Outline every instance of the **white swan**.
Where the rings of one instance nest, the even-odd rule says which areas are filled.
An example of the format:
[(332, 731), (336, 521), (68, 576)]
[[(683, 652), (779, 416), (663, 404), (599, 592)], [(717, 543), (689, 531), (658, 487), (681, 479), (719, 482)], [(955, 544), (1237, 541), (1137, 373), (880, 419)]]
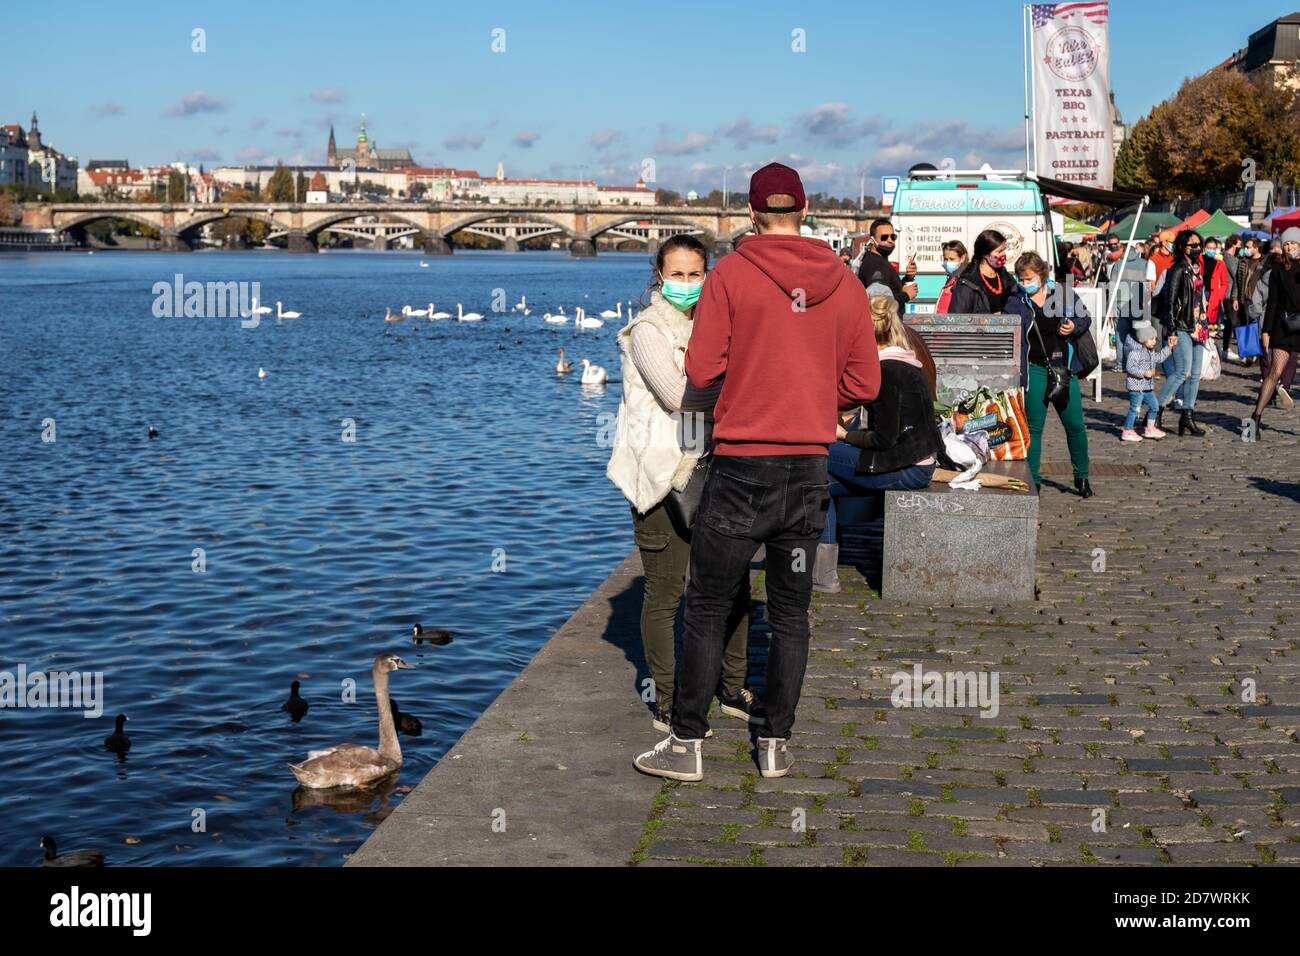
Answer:
[(449, 319), (452, 317), (449, 312), (441, 311), (435, 311), (434, 304), (429, 302), (428, 307), (428, 316), (430, 320), (442, 320)]
[(544, 322), (552, 324), (566, 324), (568, 321), (568, 317), (562, 314), (556, 314), (546, 313), (543, 317)]
[(593, 329), (603, 327), (604, 323), (602, 319), (587, 316), (584, 309), (579, 306), (578, 315), (575, 321), (579, 327)]
[(385, 322), (399, 322), (405, 319), (405, 314), (393, 314), (390, 307), (386, 306), (385, 309)]
[(421, 268), (428, 268), (429, 264), (428, 263), (424, 261), (420, 261), (419, 266)]
[(598, 385), (607, 383), (607, 372), (603, 367), (593, 364), (587, 359), (583, 358), (580, 362), (583, 368), (581, 379), (581, 384), (586, 385)]
[(514, 311), (524, 312), (527, 313), (526, 297), (522, 294), (520, 301), (513, 308)]
[(599, 313), (602, 318), (607, 319), (622, 318), (622, 303), (620, 300), (616, 305), (618, 309), (614, 310), (606, 309)]
[(301, 317), (301, 313), (297, 311), (283, 311), (281, 300), (276, 302), (277, 318), (278, 320), (289, 319), (296, 319)]
[(565, 352), (563, 348), (559, 348), (559, 359), (555, 368), (556, 373), (562, 375), (572, 372), (573, 368), (572, 363), (565, 359)]
[(484, 318), (481, 314), (473, 312), (465, 313), (461, 303), (457, 303), (457, 320), (467, 322), (480, 321)]
[(250, 315), (263, 315), (271, 313), (273, 311), (270, 307), (260, 306), (259, 307), (258, 300), (255, 296), (252, 301), (252, 306), (250, 311)]
[(424, 317), (428, 314), (428, 311), (423, 309), (419, 310), (414, 310), (408, 305), (403, 307), (403, 312), (406, 316), (415, 318)]
[(259, 367), (258, 374), (259, 379), (265, 379), (268, 374), (264, 368)]

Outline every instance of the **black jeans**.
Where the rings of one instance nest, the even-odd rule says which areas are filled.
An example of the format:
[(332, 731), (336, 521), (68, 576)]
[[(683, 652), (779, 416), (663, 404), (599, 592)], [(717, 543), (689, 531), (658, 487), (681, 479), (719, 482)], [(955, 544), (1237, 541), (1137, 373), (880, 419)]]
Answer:
[(703, 739), (708, 729), (707, 712), (719, 682), (728, 617), (739, 589), (749, 587), (749, 566), (760, 544), (766, 546), (767, 617), (770, 629), (765, 697), (766, 720), (759, 733), (764, 737), (789, 738), (807, 663), (809, 636), (807, 613), (811, 598), (813, 560), (829, 502), (826, 457), (819, 455), (760, 457), (715, 456), (710, 465), (703, 496), (694, 524), (686, 599), (684, 636), (673, 722), (673, 733), (681, 739)]

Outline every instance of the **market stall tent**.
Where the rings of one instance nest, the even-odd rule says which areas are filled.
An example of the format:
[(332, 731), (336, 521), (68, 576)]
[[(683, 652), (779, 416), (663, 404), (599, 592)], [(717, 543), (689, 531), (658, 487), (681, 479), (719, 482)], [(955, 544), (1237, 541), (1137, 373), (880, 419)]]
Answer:
[(1136, 237), (1143, 239), (1162, 229), (1176, 227), (1180, 222), (1179, 218), (1168, 213), (1152, 212), (1142, 212), (1140, 219), (1134, 215), (1129, 215), (1111, 228), (1111, 233), (1125, 237), (1134, 231), (1133, 226), (1137, 221)]
[(1241, 230), (1242, 226), (1226, 215), (1222, 210), (1218, 210), (1194, 228), (1195, 232), (1203, 238), (1213, 237), (1220, 238), (1236, 234)]
[(1275, 232), (1279, 232), (1291, 227), (1300, 227), (1300, 208), (1280, 215), (1276, 215), (1271, 221), (1272, 228)]
[(1203, 223), (1210, 219), (1212, 215), (1204, 210), (1198, 210), (1190, 216), (1174, 227), (1175, 231), (1191, 230), (1195, 231)]

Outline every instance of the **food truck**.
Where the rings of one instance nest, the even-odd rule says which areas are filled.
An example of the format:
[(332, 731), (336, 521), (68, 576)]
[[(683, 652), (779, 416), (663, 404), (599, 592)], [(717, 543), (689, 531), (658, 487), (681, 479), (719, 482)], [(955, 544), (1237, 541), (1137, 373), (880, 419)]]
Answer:
[(1051, 220), (1038, 183), (1020, 171), (981, 170), (975, 171), (915, 169), (900, 183), (894, 201), (891, 220), (899, 238), (894, 260), (902, 270), (913, 256), (916, 260), (918, 295), (908, 306), (908, 312), (933, 312), (940, 293), (948, 277), (942, 266), (942, 244), (957, 238), (972, 255), (976, 235), (992, 227), (1008, 238), (1007, 267), (1010, 271), (1021, 253), (1031, 249), (1039, 253), (1052, 268), (1057, 264)]

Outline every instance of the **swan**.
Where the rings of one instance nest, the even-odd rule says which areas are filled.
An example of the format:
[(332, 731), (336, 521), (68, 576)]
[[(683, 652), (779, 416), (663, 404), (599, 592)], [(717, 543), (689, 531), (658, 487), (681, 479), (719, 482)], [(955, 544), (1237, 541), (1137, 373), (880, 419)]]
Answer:
[(520, 301), (513, 307), (515, 311), (527, 313), (526, 297), (522, 294)]
[(548, 313), (543, 316), (544, 322), (552, 324), (566, 324), (568, 320), (567, 316), (564, 316), (562, 313), (553, 315)]
[(578, 312), (578, 316), (575, 321), (578, 326), (582, 328), (598, 328), (603, 327), (604, 322), (602, 319), (586, 316), (585, 309), (579, 308)]
[(259, 367), (258, 374), (259, 379), (265, 379), (268, 374), (264, 368)]
[(115, 732), (105, 739), (105, 749), (124, 756), (129, 750), (131, 745), (129, 737), (124, 732), (124, 724), (128, 719), (125, 714), (117, 714), (115, 724)]
[(450, 643), (453, 638), (452, 632), (444, 629), (425, 629), (418, 623), (414, 623), (413, 628), (413, 640), (415, 644), (427, 643), (442, 646)]
[(428, 310), (423, 309), (419, 310), (414, 310), (408, 304), (402, 308), (402, 313), (408, 317), (416, 317), (414, 318), (424, 317), (428, 314)]
[(252, 306), (250, 311), (250, 315), (263, 315), (271, 313), (273, 310), (269, 307), (263, 306), (259, 306), (258, 300), (255, 296), (252, 300)]
[(569, 373), (573, 371), (572, 363), (566, 360), (564, 349), (560, 347), (559, 352), (559, 359), (555, 367), (556, 373), (561, 375)]
[(376, 657), (372, 670), (379, 720), (379, 749), (347, 743), (323, 750), (309, 752), (307, 759), (298, 765), (288, 764), (291, 770), (302, 786), (315, 789), (338, 787), (365, 787), (376, 783), (400, 769), (403, 759), (398, 741), (388, 694), (388, 675), (392, 670), (413, 668), (394, 653), (381, 653)]
[(395, 699), (391, 699), (390, 704), (395, 725), (399, 733), (408, 736), (422, 736), (422, 723), (418, 718), (408, 713), (403, 713)]
[(428, 303), (428, 316), (430, 320), (443, 320), (452, 318), (449, 312), (441, 311), (437, 311), (435, 312), (433, 303)]
[(617, 310), (612, 310), (606, 309), (601, 312), (600, 316), (605, 319), (622, 318), (622, 301), (616, 302)]
[(42, 837), (40, 843), (43, 850), (43, 866), (63, 868), (70, 867), (103, 867), (105, 856), (101, 851), (82, 851), (58, 855), (54, 838), (47, 835)]
[(594, 385), (605, 384), (607, 381), (607, 372), (602, 366), (592, 364), (588, 359), (584, 358), (579, 362), (583, 367), (581, 379), (581, 384), (586, 385)]
[(284, 311), (282, 308), (282, 301), (276, 301), (277, 318), (278, 320), (287, 319), (296, 319), (301, 317), (301, 313), (297, 311)]
[(399, 322), (405, 319), (405, 314), (393, 314), (390, 307), (386, 306), (385, 309), (385, 322)]
[(290, 696), (281, 706), (282, 711), (288, 713), (295, 723), (299, 721), (307, 713), (310, 703), (299, 695), (300, 683), (297, 679), (291, 683)]
[(457, 316), (457, 320), (466, 322), (475, 321), (480, 321), (484, 318), (481, 314), (473, 312), (465, 313), (461, 304), (459, 302), (457, 306), (458, 311)]
[(421, 268), (428, 268), (429, 264), (426, 262), (422, 260), (419, 264), (420, 269)]

